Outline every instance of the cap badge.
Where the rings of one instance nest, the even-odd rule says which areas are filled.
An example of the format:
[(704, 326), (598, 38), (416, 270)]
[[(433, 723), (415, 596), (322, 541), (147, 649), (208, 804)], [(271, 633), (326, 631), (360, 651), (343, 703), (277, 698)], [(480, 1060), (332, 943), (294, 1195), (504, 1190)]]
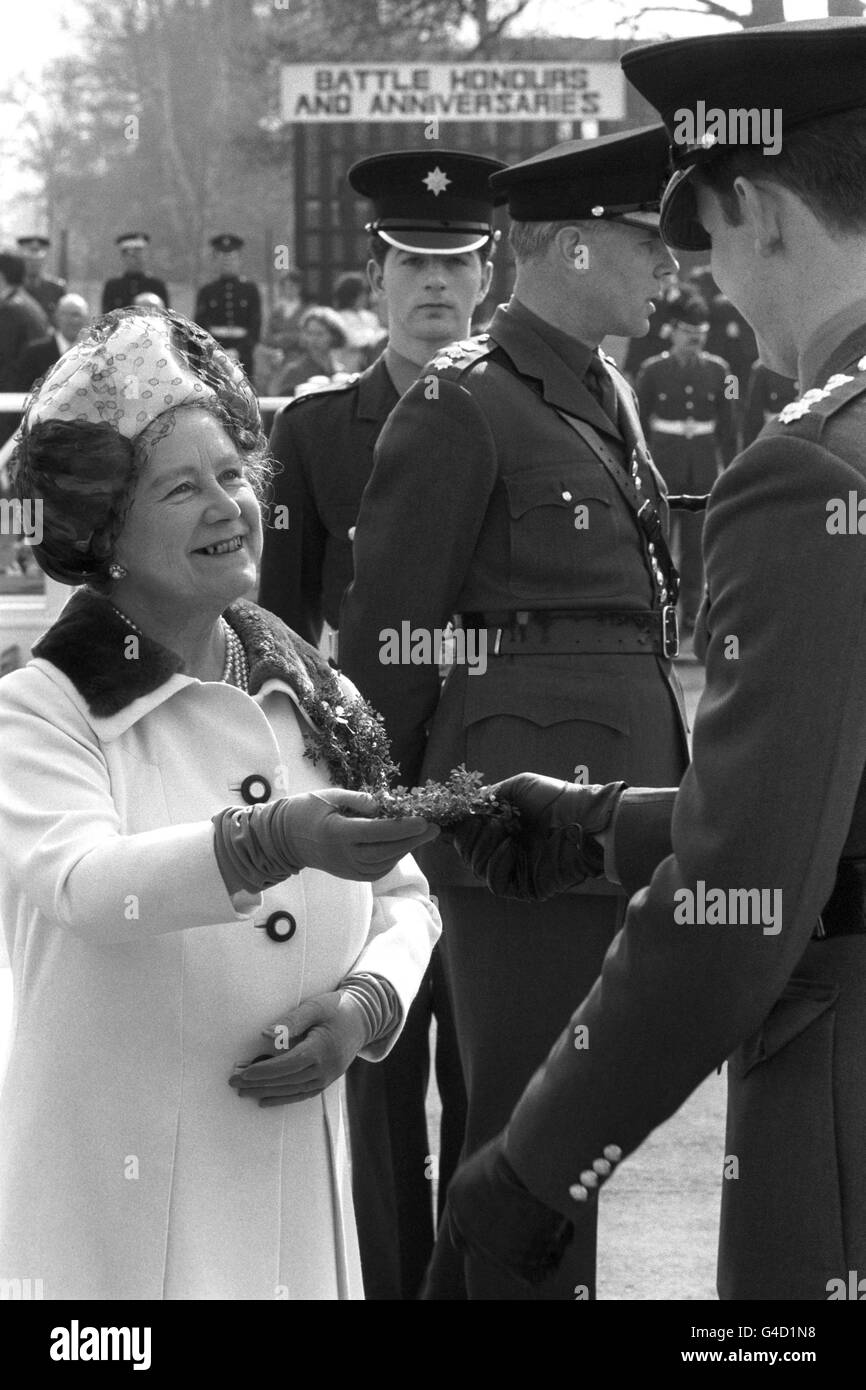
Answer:
[(706, 150), (711, 148), (719, 142), (719, 135), (713, 132), (706, 131), (697, 142), (700, 147)]
[(596, 205), (591, 208), (591, 215), (596, 218), (600, 218), (604, 215), (605, 209), (603, 205)]
[(430, 192), (437, 197), (441, 193), (450, 185), (452, 181), (445, 172), (441, 170), (438, 165), (426, 175), (422, 181)]

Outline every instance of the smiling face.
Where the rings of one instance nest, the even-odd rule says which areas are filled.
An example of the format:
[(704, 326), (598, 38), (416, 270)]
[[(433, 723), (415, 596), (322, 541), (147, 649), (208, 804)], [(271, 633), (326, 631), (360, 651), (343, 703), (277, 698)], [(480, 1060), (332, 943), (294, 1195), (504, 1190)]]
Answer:
[(390, 340), (396, 351), (413, 360), (426, 361), (439, 346), (468, 336), (472, 312), (484, 299), (489, 289), (493, 266), (473, 251), (454, 255), (429, 255), (389, 248), (381, 267), (373, 260), (367, 266), (373, 288), (384, 296), (387, 303)]
[(262, 545), (261, 511), (237, 448), (221, 424), (206, 410), (191, 408), (175, 411), (171, 430), (154, 445), (138, 479), (133, 501), (115, 548), (115, 558), (129, 573), (112, 588), (112, 599), (122, 609), (136, 614), (146, 627), (147, 615), (172, 616), (178, 621), (198, 617), (215, 619), (229, 603), (248, 592), (255, 582)]

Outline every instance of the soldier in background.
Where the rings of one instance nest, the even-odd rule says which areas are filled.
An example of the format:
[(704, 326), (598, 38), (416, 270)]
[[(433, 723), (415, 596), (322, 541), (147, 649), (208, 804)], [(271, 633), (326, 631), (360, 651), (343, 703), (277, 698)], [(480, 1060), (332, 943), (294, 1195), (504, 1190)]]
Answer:
[[(653, 457), (671, 493), (707, 494), (736, 449), (736, 436), (729, 363), (705, 350), (709, 327), (706, 303), (692, 291), (685, 291), (671, 319), (671, 350), (647, 360), (638, 374), (636, 388), (641, 415)], [(671, 528), (679, 558), (681, 625), (684, 637), (693, 633), (703, 593), (703, 566), (701, 548), (703, 513), (679, 510), (672, 513)]]
[(149, 275), (145, 270), (145, 252), (150, 243), (149, 234), (142, 232), (130, 232), (119, 235), (116, 240), (124, 267), (122, 274), (106, 281), (103, 288), (101, 310), (103, 314), (114, 310), (132, 306), (136, 297), (142, 293), (149, 292), (158, 295), (166, 308), (171, 307), (166, 285), (162, 279)]
[(40, 235), (29, 235), (17, 237), (17, 245), (25, 263), (25, 275), (23, 287), (26, 291), (41, 307), (49, 320), (53, 323), (56, 306), (66, 290), (66, 282), (61, 279), (54, 279), (44, 275), (43, 271), (48, 251), (51, 245), (50, 239)]
[(646, 336), (629, 339), (622, 370), (633, 384), (644, 361), (669, 349), (671, 336), (671, 319), (682, 297), (683, 291), (675, 273), (666, 279), (658, 295), (653, 297), (655, 310), (650, 320), (650, 331)]
[[(40, 305), (36, 303), (22, 287), (25, 273), (25, 259), (12, 252), (0, 252), (0, 392), (16, 392), (19, 388), (18, 375), (21, 357), (28, 344), (44, 336), (48, 330), (48, 321)], [(15, 431), (18, 422), (15, 413), (0, 413), (0, 444), (4, 443)]]
[(773, 371), (759, 362), (755, 362), (751, 369), (741, 417), (739, 451), (744, 450), (757, 436), (768, 422), (774, 419), (785, 406), (795, 399), (797, 392), (796, 382)]
[(262, 318), (261, 299), (258, 287), (251, 279), (240, 274), (240, 252), (245, 243), (243, 238), (234, 234), (225, 233), (214, 236), (210, 241), (218, 268), (218, 278), (206, 284), (198, 291), (193, 319), (211, 334), (234, 359), (240, 362), (250, 379), (253, 375), (253, 353), (261, 334)]

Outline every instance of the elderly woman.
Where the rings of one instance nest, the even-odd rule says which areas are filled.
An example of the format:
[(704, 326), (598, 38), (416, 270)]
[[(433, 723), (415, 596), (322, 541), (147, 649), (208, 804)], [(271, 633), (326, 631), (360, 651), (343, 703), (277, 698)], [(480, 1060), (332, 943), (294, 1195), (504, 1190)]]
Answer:
[(356, 1055), (378, 1061), (393, 1046), (438, 934), (438, 916), (408, 851), (438, 833), (421, 820), (373, 820), (375, 803), (356, 788), (382, 769), (382, 730), (355, 692), (278, 620), (241, 597), (254, 584), (262, 537), (258, 490), (266, 455), (256, 403), (243, 374), (204, 332), (174, 314), (133, 309), (108, 314), (52, 369), (28, 404), (13, 465), (18, 493), (42, 502), (44, 539), (34, 552), (46, 574), (80, 588), (34, 650), (34, 661), (0, 681), (0, 911), (13, 969), (15, 1005), (11, 1051), (0, 1103), (0, 1278), (39, 1276), (46, 1299), (330, 1299), (363, 1297), (350, 1192), (342, 1075)]

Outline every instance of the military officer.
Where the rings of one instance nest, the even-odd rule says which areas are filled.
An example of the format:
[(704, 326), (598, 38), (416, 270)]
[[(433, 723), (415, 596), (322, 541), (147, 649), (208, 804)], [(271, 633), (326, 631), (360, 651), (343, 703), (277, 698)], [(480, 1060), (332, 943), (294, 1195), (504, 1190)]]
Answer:
[(43, 274), (46, 257), (51, 245), (50, 239), (40, 235), (28, 235), (17, 238), (17, 244), (26, 266), (23, 288), (39, 303), (49, 320), (53, 323), (57, 303), (66, 291), (66, 282), (61, 279), (53, 279)]
[[(802, 392), (718, 478), (710, 498), (705, 530), (707, 683), (695, 722), (692, 763), (676, 795), (610, 788), (597, 792), (529, 783), (515, 788), (530, 827), (516, 852), (503, 845), (482, 854), (500, 889), (546, 893), (575, 880), (585, 867), (597, 871), (600, 834), (610, 867), (636, 894), (601, 975), (519, 1102), (504, 1134), (455, 1177), (449, 1198), (458, 1237), (489, 1261), (541, 1280), (595, 1212), (599, 1190), (620, 1164), (727, 1056), (729, 1096), (718, 1279), (725, 1300), (823, 1300), (850, 1296), (851, 1272), (866, 1270), (866, 784), (866, 521), (866, 151), (866, 21), (824, 19), (637, 47), (622, 59), (628, 79), (661, 111), (672, 134), (676, 171), (662, 201), (662, 230), (674, 248), (711, 248), (714, 276), (753, 325), (765, 363), (799, 382)], [(735, 144), (722, 129), (679, 143), (677, 113), (740, 108), (777, 112), (785, 134), (780, 152), (769, 157), (766, 137)]]
[(778, 415), (784, 407), (795, 399), (797, 394), (797, 383), (770, 369), (760, 362), (755, 362), (751, 368), (743, 407), (739, 440), (740, 450), (745, 449), (757, 436), (767, 423)]
[[(658, 198), (667, 157), (664, 130), (657, 128), (565, 144), (492, 176), (491, 185), (508, 198), (518, 275), (513, 299), (495, 313), (488, 332), (445, 349), (395, 407), (380, 437), (356, 527), (354, 580), (341, 609), (341, 664), (383, 714), (406, 783), (443, 778), (461, 763), (492, 780), (532, 764), (561, 777), (660, 777), (676, 783), (686, 764), (685, 736), (672, 668), (675, 580), (669, 569), (663, 484), (648, 457), (630, 388), (597, 348), (603, 336), (647, 333), (653, 297), (675, 264), (658, 237)], [(621, 898), (609, 888), (542, 906), (506, 906), (490, 897), (448, 850), (426, 861), (445, 923), (443, 942), (468, 1090), (467, 1154), (494, 1135), (573, 1007), (574, 989), (587, 989), (596, 976), (619, 919)], [(424, 641), (441, 629), (457, 613), (466, 661), (453, 664), (441, 692), (436, 664), (423, 657)], [(554, 1295), (572, 1297), (575, 1284), (594, 1289), (594, 1229), (573, 1252)], [(468, 1262), (468, 1287), (474, 1297), (523, 1297), (520, 1288)], [(391, 665), (383, 639), (391, 632), (420, 635), (419, 655)], [(441, 1249), (431, 1281), (431, 1297), (444, 1298), (449, 1251)]]
[(214, 236), (210, 242), (219, 270), (218, 278), (201, 287), (197, 295), (193, 319), (213, 336), (221, 346), (240, 362), (251, 379), (253, 375), (253, 351), (261, 336), (262, 316), (260, 291), (254, 281), (240, 274), (240, 252), (245, 243), (243, 238), (234, 234), (226, 233)]
[[(430, 147), (371, 156), (354, 165), (347, 176), (352, 189), (371, 202), (369, 281), (388, 306), (389, 342), (375, 362), (347, 384), (293, 400), (277, 414), (269, 444), (283, 470), (274, 481), (273, 509), (285, 507), (290, 526), (266, 530), (259, 600), (315, 645), (322, 638), (324, 622), (337, 629), (341, 597), (353, 574), (350, 535), (372, 467), (374, 446), (388, 415), (437, 349), (469, 334), (472, 312), (489, 291), (494, 199), (487, 180), (503, 163), (485, 157)], [(425, 1115), (431, 1015), (437, 1021), (436, 1074), (443, 1108), (438, 1161), (440, 1209), (464, 1139), (465, 1093), (441, 958), (436, 951), (399, 1043), (384, 1064), (355, 1063), (346, 1076), (353, 1153), (353, 1182), (366, 1296), (375, 1300), (415, 1299), (434, 1243), (431, 1194), (433, 1167)], [(462, 1271), (456, 1268), (453, 1288), (457, 1297), (462, 1290)]]
[(170, 307), (167, 287), (162, 279), (147, 274), (145, 270), (145, 252), (150, 243), (149, 234), (142, 232), (121, 233), (116, 239), (125, 271), (120, 276), (108, 279), (103, 286), (102, 297), (102, 313), (131, 306), (138, 294), (153, 293), (159, 296), (165, 308)]
[[(635, 384), (639, 406), (654, 460), (672, 494), (707, 494), (721, 468), (729, 462), (735, 447), (734, 401), (736, 390), (728, 362), (704, 350), (709, 328), (706, 303), (693, 292), (685, 291), (670, 313), (671, 349), (644, 362)], [(680, 510), (671, 517), (680, 583), (681, 630), (687, 636), (692, 634), (704, 592), (701, 548), (703, 513)]]

